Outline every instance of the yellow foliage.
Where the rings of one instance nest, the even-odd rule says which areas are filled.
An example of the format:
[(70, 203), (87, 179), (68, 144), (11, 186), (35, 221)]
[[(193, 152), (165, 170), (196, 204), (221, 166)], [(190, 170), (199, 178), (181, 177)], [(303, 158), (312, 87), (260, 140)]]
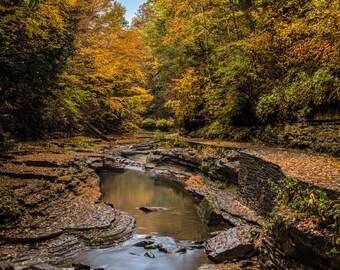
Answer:
[[(102, 110), (98, 116), (102, 113), (111, 119), (122, 119), (127, 118), (131, 121), (138, 121), (139, 117), (138, 114), (145, 111), (145, 104), (153, 99), (151, 96), (141, 85), (145, 82), (144, 63), (146, 57), (145, 46), (138, 31), (125, 27), (123, 17), (125, 11), (120, 4), (107, 0), (100, 0), (84, 1), (79, 0), (77, 4), (82, 4), (82, 12), (80, 16), (81, 20), (79, 24), (80, 30), (76, 40), (77, 53), (69, 64), (69, 70), (71, 81), (77, 86), (94, 94), (95, 99), (93, 103), (98, 110)], [(105, 104), (102, 109), (100, 104)]]

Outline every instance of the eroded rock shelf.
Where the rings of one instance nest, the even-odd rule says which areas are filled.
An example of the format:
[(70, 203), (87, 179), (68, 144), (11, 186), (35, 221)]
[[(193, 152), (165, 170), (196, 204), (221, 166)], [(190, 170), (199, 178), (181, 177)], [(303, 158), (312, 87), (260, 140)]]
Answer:
[[(128, 213), (122, 212), (103, 201), (99, 188), (98, 172), (106, 170), (119, 172), (131, 167), (147, 170), (156, 175), (171, 176), (173, 180), (180, 183), (195, 199), (202, 217), (209, 226), (220, 226), (221, 230), (205, 242), (204, 246), (209, 258), (217, 264), (204, 265), (200, 269), (267, 269), (339, 269), (339, 255), (327, 254), (326, 250), (337, 249), (329, 238), (320, 236), (317, 228), (311, 232), (302, 228), (295, 220), (291, 223), (292, 216), (285, 216), (286, 222), (271, 223), (271, 218), (274, 208), (274, 196), (269, 180), (273, 181), (283, 179), (287, 174), (278, 165), (262, 158), (250, 148), (204, 147), (196, 142), (189, 148), (164, 149), (149, 137), (145, 137), (142, 142), (140, 137), (134, 142), (123, 140), (110, 144), (106, 142), (86, 150), (79, 148), (64, 151), (59, 146), (54, 149), (46, 151), (46, 144), (38, 145), (32, 150), (23, 149), (20, 154), (12, 152), (12, 158), (3, 157), (0, 167), (1, 208), (0, 247), (0, 267), (17, 269), (30, 268), (43, 264), (40, 269), (47, 269), (46, 264), (53, 268), (67, 261), (71, 265), (72, 257), (81, 251), (90, 250), (96, 247), (109, 247), (133, 237), (135, 229), (135, 220)], [(339, 190), (321, 187), (335, 197)], [(156, 211), (152, 206), (146, 210)], [(313, 259), (307, 260), (310, 255)]]

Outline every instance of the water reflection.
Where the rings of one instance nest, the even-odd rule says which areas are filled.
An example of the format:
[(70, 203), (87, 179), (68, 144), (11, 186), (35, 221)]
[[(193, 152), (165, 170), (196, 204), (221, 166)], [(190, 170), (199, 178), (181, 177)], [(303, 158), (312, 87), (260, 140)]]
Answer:
[[(157, 178), (153, 178), (148, 173), (137, 171), (127, 171), (123, 173), (106, 173), (101, 175), (101, 187), (103, 195), (105, 201), (112, 203), (117, 209), (126, 211), (136, 218), (137, 224), (137, 234), (152, 234), (160, 236), (167, 236), (172, 237), (177, 240), (203, 240), (208, 238), (208, 232), (206, 227), (199, 218), (191, 198), (180, 188), (173, 181)], [(137, 209), (142, 206), (156, 206), (169, 208), (169, 210), (155, 213), (145, 213)]]
[[(110, 202), (119, 210), (127, 211), (136, 218), (137, 224), (137, 234), (131, 239), (116, 247), (104, 250), (96, 250), (81, 254), (74, 259), (74, 263), (79, 263), (91, 266), (92, 270), (101, 268), (106, 270), (127, 269), (141, 270), (146, 269), (150, 270), (154, 269), (171, 270), (179, 269), (184, 270), (196, 269), (203, 264), (209, 261), (203, 249), (191, 249), (192, 242), (183, 240), (203, 240), (208, 238), (208, 232), (206, 227), (200, 219), (195, 209), (195, 206), (190, 197), (185, 191), (177, 186), (173, 181), (157, 178), (153, 178), (147, 173), (139, 171), (127, 171), (123, 173), (110, 173), (101, 175), (101, 187), (103, 195), (105, 201)], [(156, 258), (151, 258), (144, 256), (146, 249), (134, 246), (135, 243), (146, 240), (146, 235), (153, 234), (152, 240), (166, 249), (169, 253), (165, 253), (158, 249), (151, 249)], [(142, 206), (150, 206), (165, 207), (170, 209), (166, 211), (153, 213), (145, 213), (137, 209)], [(186, 245), (187, 249), (185, 253), (176, 253), (175, 249)]]

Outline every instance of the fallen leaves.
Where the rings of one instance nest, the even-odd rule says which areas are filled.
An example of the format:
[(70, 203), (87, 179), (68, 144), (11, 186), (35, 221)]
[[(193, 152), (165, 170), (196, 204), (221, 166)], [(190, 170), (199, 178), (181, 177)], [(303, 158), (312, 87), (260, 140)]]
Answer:
[(200, 139), (185, 139), (186, 141), (199, 144), (216, 147), (222, 147), (234, 149), (237, 149), (248, 154), (253, 155), (280, 166), (283, 172), (288, 176), (294, 177), (305, 182), (311, 183), (319, 186), (335, 190), (340, 192), (340, 158), (333, 157), (323, 154), (311, 153), (303, 151), (290, 149), (274, 148), (251, 145), (253, 144), (222, 141), (212, 141)]

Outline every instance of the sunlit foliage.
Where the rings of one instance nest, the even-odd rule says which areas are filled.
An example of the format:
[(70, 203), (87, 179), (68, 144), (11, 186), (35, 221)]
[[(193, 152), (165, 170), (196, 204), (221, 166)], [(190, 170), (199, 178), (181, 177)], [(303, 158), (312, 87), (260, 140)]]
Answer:
[(59, 0), (55, 1), (23, 0), (10, 1), (4, 0), (0, 4), (0, 118), (3, 129), (11, 132), (13, 136), (24, 138), (40, 137), (57, 132), (72, 134), (85, 131), (90, 123), (103, 132), (116, 132), (122, 129), (132, 127), (141, 120), (139, 114), (145, 111), (145, 104), (152, 99), (147, 90), (143, 87), (145, 79), (143, 69), (145, 54), (143, 48), (143, 43), (137, 31), (128, 28), (124, 16), (125, 8), (116, 1), (102, 0)]
[(339, 2), (334, 0), (326, 1), (240, 0), (178, 0), (174, 1), (164, 0), (149, 0), (141, 8), (135, 22), (152, 51), (152, 78), (149, 82), (150, 88), (162, 94), (166, 100), (166, 106), (172, 109), (182, 128), (187, 132), (203, 129), (205, 135), (210, 133), (221, 134), (230, 126), (249, 126), (267, 123), (279, 123), (287, 121), (298, 121), (311, 118), (316, 114), (322, 112), (331, 112), (340, 106), (339, 77)]
[(124, 131), (142, 123), (142, 118), (163, 119), (175, 118), (175, 122), (185, 133), (200, 130), (202, 135), (222, 135), (232, 126), (250, 126), (274, 124), (312, 119), (316, 114), (333, 112), (340, 108), (339, 55), (339, 2), (335, 0), (290, 1), (270, 0), (148, 0), (141, 7), (131, 26), (124, 20), (125, 9), (118, 1), (102, 0), (14, 0), (2, 0), (0, 6), (0, 117), (3, 134), (9, 132), (18, 137), (39, 137), (56, 132), (75, 133), (86, 131), (88, 126), (93, 126), (103, 132)]

